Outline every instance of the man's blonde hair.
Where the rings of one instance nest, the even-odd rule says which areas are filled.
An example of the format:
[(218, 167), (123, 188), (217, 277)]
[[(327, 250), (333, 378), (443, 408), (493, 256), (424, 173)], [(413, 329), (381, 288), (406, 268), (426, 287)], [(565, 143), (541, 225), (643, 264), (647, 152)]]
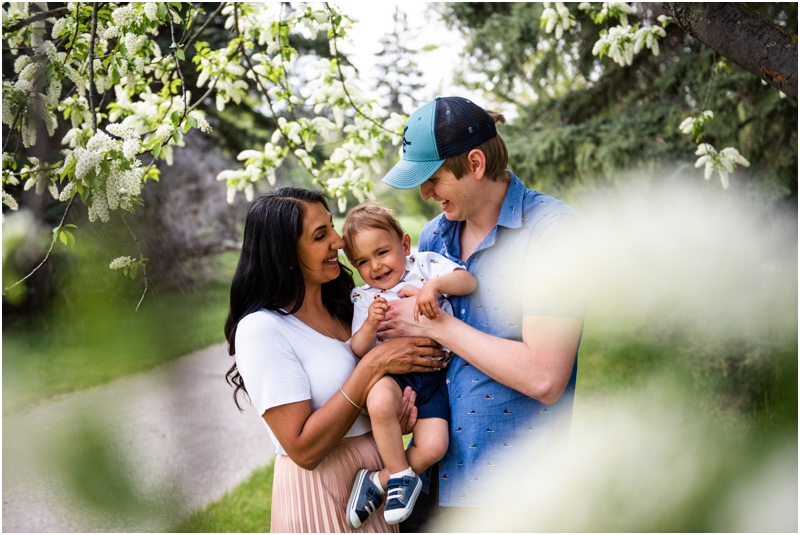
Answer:
[(345, 253), (348, 259), (352, 262), (353, 258), (352, 254), (355, 236), (360, 232), (367, 229), (380, 229), (395, 233), (398, 237), (402, 239), (404, 232), (397, 219), (394, 211), (373, 201), (367, 201), (355, 207), (347, 214), (342, 231), (342, 238), (345, 243)]

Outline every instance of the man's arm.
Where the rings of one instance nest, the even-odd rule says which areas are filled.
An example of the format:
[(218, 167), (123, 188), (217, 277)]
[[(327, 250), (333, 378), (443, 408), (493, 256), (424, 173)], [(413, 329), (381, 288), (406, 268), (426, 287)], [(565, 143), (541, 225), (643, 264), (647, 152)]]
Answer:
[(579, 342), (583, 321), (582, 317), (527, 315), (523, 317), (522, 342), (503, 339), (481, 332), (449, 314), (443, 314), (433, 321), (420, 317), (419, 323), (413, 322), (413, 299), (403, 299), (391, 303), (387, 318), (389, 330), (378, 334), (381, 340), (397, 336), (428, 336), (447, 347), (496, 381), (545, 404), (555, 403), (560, 397), (569, 381)]

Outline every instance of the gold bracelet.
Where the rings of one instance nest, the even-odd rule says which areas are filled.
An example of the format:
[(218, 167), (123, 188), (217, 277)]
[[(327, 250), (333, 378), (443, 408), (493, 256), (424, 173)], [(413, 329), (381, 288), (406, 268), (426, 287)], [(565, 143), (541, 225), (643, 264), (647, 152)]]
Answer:
[(360, 407), (351, 400), (343, 390), (344, 389), (340, 388), (340, 391), (343, 395), (353, 406), (359, 410), (361, 410), (361, 407)]

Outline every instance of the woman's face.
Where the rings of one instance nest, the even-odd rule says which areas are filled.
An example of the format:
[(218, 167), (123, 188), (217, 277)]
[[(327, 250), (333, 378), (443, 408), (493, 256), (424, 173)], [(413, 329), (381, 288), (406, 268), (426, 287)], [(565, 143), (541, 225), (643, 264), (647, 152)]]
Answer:
[(303, 230), (297, 245), (300, 264), (306, 287), (324, 284), (337, 278), (341, 272), (338, 261), (338, 250), (344, 247), (344, 242), (333, 227), (331, 215), (321, 203), (305, 203), (304, 207)]

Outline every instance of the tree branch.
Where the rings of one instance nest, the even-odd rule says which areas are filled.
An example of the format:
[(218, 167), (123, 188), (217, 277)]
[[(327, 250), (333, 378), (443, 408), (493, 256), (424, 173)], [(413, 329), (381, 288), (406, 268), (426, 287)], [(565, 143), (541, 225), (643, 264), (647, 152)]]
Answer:
[[(141, 261), (144, 259), (141, 245), (138, 239), (130, 227), (126, 219), (124, 213), (122, 216), (122, 220), (136, 244), (139, 252), (139, 260)], [(145, 285), (143, 293), (136, 307), (135, 311), (139, 311), (138, 310), (145, 296), (148, 289), (148, 282), (146, 268), (146, 264), (141, 263)]]
[(32, 23), (52, 17), (55, 17), (63, 15), (69, 12), (68, 6), (55, 9), (38, 13), (37, 14), (21, 20), (9, 26), (4, 32), (4, 37), (6, 37), (8, 33), (14, 32)]
[(3, 295), (7, 294), (7, 291), (15, 287), (31, 277), (35, 273), (46, 263), (50, 256), (55, 245), (61, 230), (64, 226), (65, 221), (75, 199), (75, 195), (73, 195), (70, 200), (64, 213), (58, 228), (59, 232), (54, 232), (53, 240), (45, 257), (29, 274), (9, 287), (4, 288)]
[(219, 6), (208, 18), (205, 22), (196, 33), (193, 34), (184, 46), (184, 50), (188, 50), (191, 45), (195, 41), (197, 37), (203, 33), (208, 26), (219, 14), (223, 8), (226, 4), (226, 2), (221, 2)]
[(797, 102), (797, 69), (798, 63), (797, 38), (751, 10), (743, 3), (663, 3), (664, 10), (676, 20), (679, 26), (691, 35), (741, 67), (768, 82)]
[(95, 81), (94, 78), (94, 69), (93, 65), (94, 57), (94, 47), (97, 29), (97, 18), (98, 4), (94, 4), (92, 15), (92, 25), (90, 41), (88, 61), (89, 75), (89, 81), (88, 92), (92, 123), (92, 128), (95, 134), (97, 130), (96, 111), (94, 105), (93, 89)]
[[(354, 102), (347, 89), (341, 67), (341, 60), (339, 53), (336, 34), (337, 30), (332, 16), (330, 16), (330, 20), (333, 36), (333, 43), (334, 47), (336, 64), (342, 88), (349, 103), (356, 113), (374, 124), (383, 130), (393, 135), (398, 134), (384, 127), (384, 126), (362, 112)], [(325, 5), (328, 10), (330, 15), (331, 10), (326, 1)]]
[(716, 52), (714, 52), (712, 56), (712, 64), (711, 75), (702, 108), (701, 109), (701, 115), (706, 109), (706, 108), (715, 76), (716, 58)]

